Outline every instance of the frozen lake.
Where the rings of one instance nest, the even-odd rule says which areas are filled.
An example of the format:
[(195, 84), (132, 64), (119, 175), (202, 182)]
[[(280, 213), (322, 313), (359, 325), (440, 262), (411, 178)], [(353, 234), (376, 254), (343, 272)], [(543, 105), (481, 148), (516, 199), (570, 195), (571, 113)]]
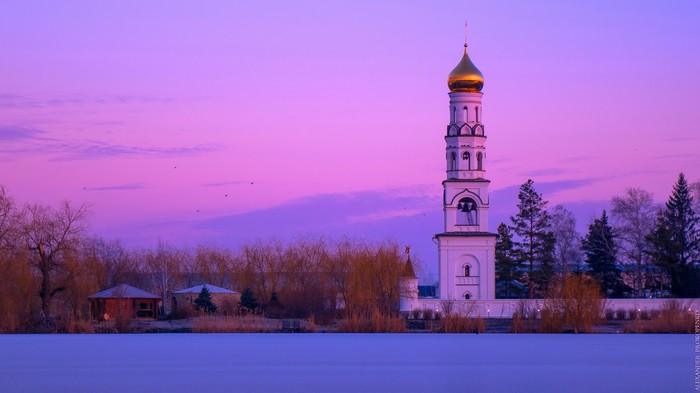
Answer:
[(690, 392), (694, 390), (693, 335), (543, 335), (323, 334), (149, 334), (145, 335), (0, 335), (0, 391), (5, 392), (278, 392), (479, 392), (558, 392)]

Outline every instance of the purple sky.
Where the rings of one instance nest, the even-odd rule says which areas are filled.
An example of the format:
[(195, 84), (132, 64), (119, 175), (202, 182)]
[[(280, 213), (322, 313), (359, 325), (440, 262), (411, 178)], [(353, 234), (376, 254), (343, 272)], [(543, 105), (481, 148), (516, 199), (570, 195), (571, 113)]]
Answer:
[(438, 257), (430, 236), (442, 230), (440, 182), (444, 179), (444, 131), (449, 118), (446, 76), (461, 58), (464, 18), (469, 20), (470, 57), (485, 75), (484, 117), (488, 138), (487, 175), (492, 181), (491, 229), (514, 212), (516, 188), (530, 177), (552, 205), (562, 203), (576, 212), (581, 229), (611, 198), (631, 186), (646, 188), (665, 201), (680, 170), (693, 182), (700, 180), (700, 22), (700, 1), (482, 2), (305, 2), (67, 1), (62, 3), (26, 1), (0, 4), (0, 181), (17, 201), (53, 203), (63, 199), (92, 204), (94, 231), (132, 245), (152, 245), (159, 240), (191, 246), (205, 240), (228, 246), (257, 237), (321, 234), (334, 238), (345, 234), (409, 243), (430, 270)]

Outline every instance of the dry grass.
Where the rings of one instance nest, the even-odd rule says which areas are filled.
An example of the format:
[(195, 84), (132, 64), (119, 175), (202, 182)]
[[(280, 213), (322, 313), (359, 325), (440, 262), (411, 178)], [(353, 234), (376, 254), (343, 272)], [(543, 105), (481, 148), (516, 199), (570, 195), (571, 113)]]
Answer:
[(66, 333), (77, 334), (84, 334), (95, 333), (92, 323), (89, 321), (83, 320), (79, 320), (69, 319), (66, 324)]
[(307, 321), (308, 325), (308, 332), (314, 333), (316, 330), (315, 318), (314, 314), (311, 314)]
[(650, 320), (641, 320), (639, 319), (631, 321), (625, 324), (624, 331), (628, 333), (693, 333), (695, 320), (693, 313), (688, 306), (677, 300), (667, 300), (662, 306), (660, 310), (653, 310), (648, 313)]
[(438, 331), (444, 333), (483, 333), (485, 330), (485, 323), (481, 315), (474, 318), (457, 315), (451, 315), (442, 319), (442, 325)]
[(533, 315), (528, 318), (523, 317), (520, 313), (516, 312), (512, 315), (511, 326), (509, 330), (510, 333), (538, 333), (540, 328), (540, 320), (536, 319), (536, 315)]
[(350, 315), (341, 321), (340, 332), (351, 333), (400, 333), (406, 331), (406, 324), (404, 319), (398, 316), (389, 315), (379, 312), (372, 312), (369, 318), (354, 314)]
[(131, 318), (121, 317), (119, 317), (115, 319), (115, 328), (116, 332), (121, 333), (130, 333), (134, 332), (133, 322)]
[(540, 314), (541, 316), (539, 323), (539, 327), (538, 332), (543, 333), (562, 333), (564, 329), (564, 316), (562, 311), (555, 308), (551, 307), (545, 305), (541, 310)]
[(234, 317), (230, 318), (226, 317), (207, 316), (201, 317), (195, 319), (192, 328), (192, 332), (197, 333), (244, 333), (281, 332), (281, 321), (277, 320), (268, 319), (261, 316), (247, 315), (249, 316)]
[(592, 331), (593, 327), (602, 323), (606, 302), (601, 293), (599, 283), (594, 279), (584, 274), (568, 274), (553, 281), (540, 310), (540, 316), (539, 333), (559, 333), (570, 331), (575, 333)]

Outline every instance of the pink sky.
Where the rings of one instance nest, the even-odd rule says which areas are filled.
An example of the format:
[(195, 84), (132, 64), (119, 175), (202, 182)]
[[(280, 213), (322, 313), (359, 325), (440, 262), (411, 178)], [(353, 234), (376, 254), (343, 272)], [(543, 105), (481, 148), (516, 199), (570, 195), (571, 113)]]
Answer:
[(248, 238), (312, 233), (339, 236), (345, 233), (413, 244), (419, 258), (432, 265), (437, 257), (430, 236), (441, 230), (441, 182), (444, 178), (444, 131), (449, 118), (446, 76), (461, 58), (464, 18), (469, 18), (470, 57), (485, 75), (484, 118), (487, 134), (487, 176), (493, 181), (492, 229), (514, 211), (516, 188), (530, 177), (552, 205), (562, 203), (577, 213), (581, 228), (614, 196), (631, 186), (649, 189), (662, 202), (682, 170), (692, 182), (700, 180), (700, 43), (700, 3), (696, 1), (652, 2), (464, 2), (293, 2), (47, 2), (26, 1), (0, 4), (0, 182), (18, 202), (52, 203), (64, 199), (92, 204), (94, 231), (109, 238), (120, 238), (132, 245), (150, 245), (159, 240), (190, 245), (206, 240), (232, 246)]

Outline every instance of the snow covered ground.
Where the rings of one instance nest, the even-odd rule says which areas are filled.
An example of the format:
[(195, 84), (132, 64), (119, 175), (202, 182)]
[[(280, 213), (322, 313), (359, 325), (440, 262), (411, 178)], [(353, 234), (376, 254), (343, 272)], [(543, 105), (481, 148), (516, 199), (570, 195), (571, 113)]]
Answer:
[(693, 335), (556, 335), (334, 334), (150, 334), (145, 335), (0, 335), (0, 392), (7, 392), (278, 392), (479, 392), (538, 392), (693, 392)]

